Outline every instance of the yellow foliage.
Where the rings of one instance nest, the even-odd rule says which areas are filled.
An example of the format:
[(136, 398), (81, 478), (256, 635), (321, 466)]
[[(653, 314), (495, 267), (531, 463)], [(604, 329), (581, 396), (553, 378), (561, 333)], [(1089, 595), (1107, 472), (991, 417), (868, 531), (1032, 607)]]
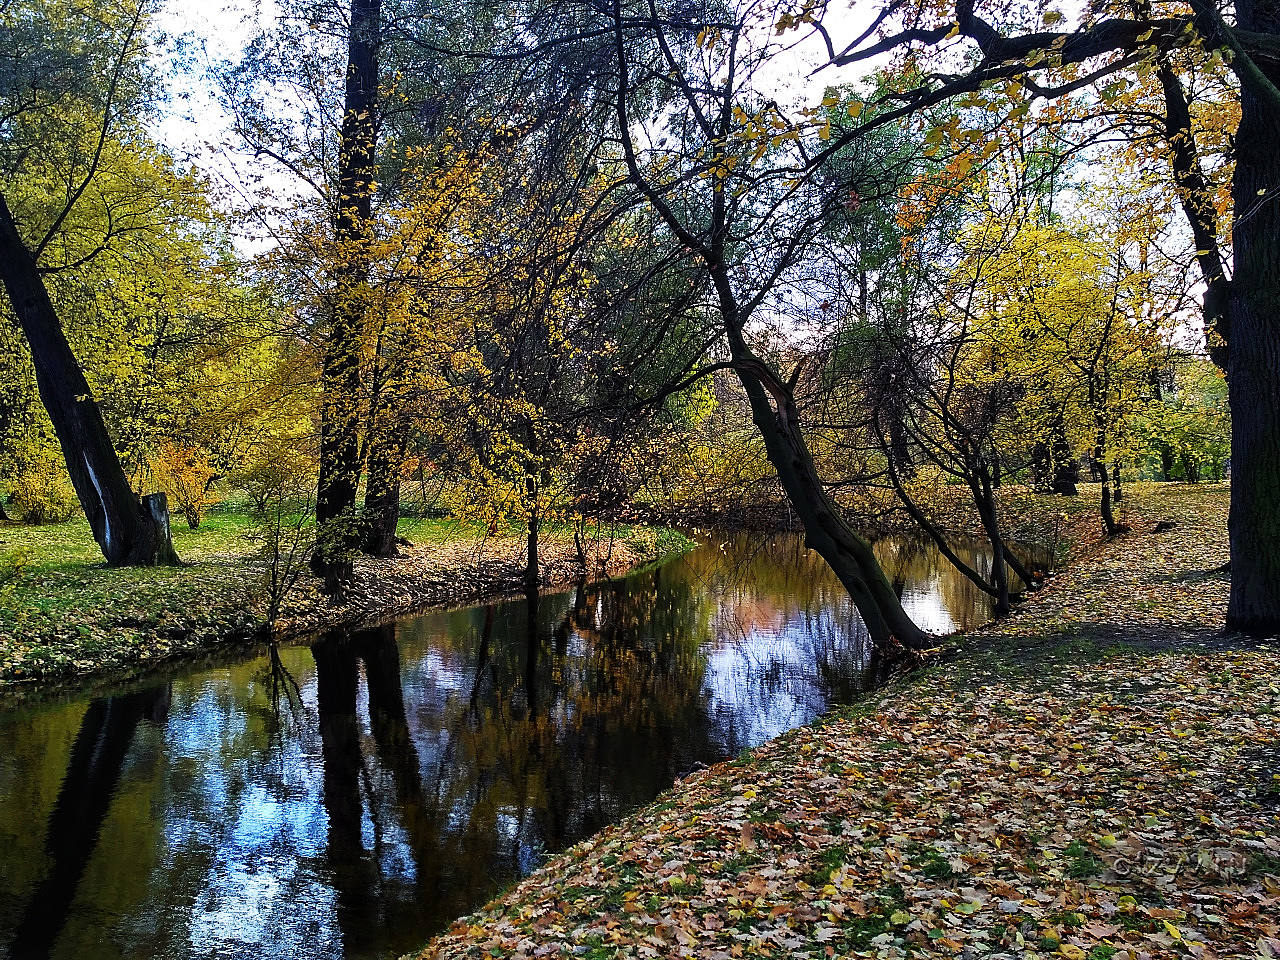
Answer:
[(149, 459), (149, 467), (153, 481), (158, 489), (167, 493), (172, 507), (176, 506), (183, 515), (191, 529), (196, 529), (210, 507), (220, 499), (212, 486), (217, 477), (205, 454), (197, 448), (172, 442), (166, 442), (161, 444)]
[(79, 506), (74, 489), (56, 447), (42, 444), (24, 457), (12, 482), (12, 504), (21, 518), (29, 523), (53, 523), (65, 521), (78, 512)]

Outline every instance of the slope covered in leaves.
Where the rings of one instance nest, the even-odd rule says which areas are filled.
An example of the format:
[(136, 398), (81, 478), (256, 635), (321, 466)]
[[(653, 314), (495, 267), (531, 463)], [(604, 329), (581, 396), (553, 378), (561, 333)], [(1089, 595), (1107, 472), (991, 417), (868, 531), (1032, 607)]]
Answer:
[[(551, 861), (514, 890), (427, 945), (423, 958), (573, 956), (819, 957), (912, 955), (1107, 958), (1280, 956), (1280, 653), (1275, 646), (1208, 637), (1225, 595), (1220, 577), (1203, 573), (1222, 562), (1226, 497), (1221, 491), (1159, 492), (1132, 521), (1135, 533), (1105, 546), (1007, 623), (966, 641), (956, 656), (891, 686), (864, 703), (772, 741), (750, 755), (695, 774), (648, 808)], [(1176, 512), (1178, 527), (1155, 536), (1152, 519)]]

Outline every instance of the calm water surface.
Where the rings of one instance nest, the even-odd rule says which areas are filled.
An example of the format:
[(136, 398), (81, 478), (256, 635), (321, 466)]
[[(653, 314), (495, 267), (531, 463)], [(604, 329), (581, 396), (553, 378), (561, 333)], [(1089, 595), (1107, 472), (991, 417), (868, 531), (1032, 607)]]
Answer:
[[(229, 665), (0, 712), (0, 954), (18, 958), (387, 958), (406, 952), (550, 855), (642, 805), (698, 764), (718, 762), (812, 718), (876, 682), (877, 667), (858, 616), (829, 570), (792, 535), (763, 540), (742, 535), (716, 539), (680, 559), (627, 579), (522, 601), (417, 616), (374, 630), (329, 636)], [(975, 626), (989, 617), (987, 600), (921, 544), (887, 541), (877, 548), (910, 613), (925, 627), (941, 631)]]

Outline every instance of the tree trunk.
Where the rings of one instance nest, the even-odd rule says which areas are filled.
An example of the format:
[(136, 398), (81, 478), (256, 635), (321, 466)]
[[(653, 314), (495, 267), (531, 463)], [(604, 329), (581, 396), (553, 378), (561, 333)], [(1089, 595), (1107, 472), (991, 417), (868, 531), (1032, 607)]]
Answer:
[(340, 145), (335, 243), (336, 263), (333, 269), (333, 321), (323, 359), (320, 458), (316, 509), (318, 533), (312, 564), (314, 571), (325, 578), (326, 588), (333, 593), (351, 576), (353, 554), (360, 542), (355, 503), (361, 470), (359, 437), (362, 345), (369, 264), (367, 245), (375, 176), (380, 18), (380, 0), (351, 0), (348, 67)]
[(118, 459), (98, 407), (82, 371), (70, 347), (32, 255), (21, 238), (5, 200), (0, 195), (0, 276), (30, 349), (40, 395), (58, 438), (70, 478), (104, 558), (110, 566), (172, 564), (178, 562), (170, 541), (167, 501), (163, 494), (153, 495), (143, 504), (135, 496)]
[(754, 372), (761, 365), (738, 335), (731, 335), (731, 345), (738, 365), (735, 369), (749, 399), (754, 422), (766, 446), (767, 455), (778, 476), (781, 485), (803, 525), (807, 546), (823, 557), (847, 591), (860, 612), (873, 643), (884, 648), (896, 641), (909, 650), (927, 649), (933, 640), (909, 618), (875, 557), (870, 545), (845, 522), (824, 488), (801, 431), (795, 402), (788, 394), (774, 395), (778, 405), (776, 411), (764, 385), (767, 374)]
[[(1234, 269), (1230, 294), (1229, 392), (1232, 427), (1232, 467), (1230, 519), (1231, 591), (1227, 615), (1227, 627), (1253, 633), (1274, 634), (1280, 631), (1280, 194), (1280, 108), (1244, 81), (1241, 91), (1241, 118), (1236, 138), (1236, 162), (1233, 185), (1234, 219)], [(1240, 30), (1280, 34), (1280, 0), (1244, 0), (1235, 7)], [(1257, 64), (1272, 84), (1280, 84), (1280, 66), (1260, 59)]]
[(1166, 53), (1157, 54), (1158, 74), (1165, 101), (1165, 138), (1170, 150), (1170, 163), (1180, 202), (1196, 243), (1196, 257), (1205, 285), (1203, 307), (1210, 358), (1226, 371), (1228, 366), (1229, 306), (1230, 284), (1226, 278), (1217, 233), (1217, 215), (1213, 201), (1213, 194), (1203, 170), (1191, 122), (1190, 105), (1184, 88)]
[(1006, 549), (1000, 529), (995, 501), (988, 476), (973, 476), (969, 484), (980, 519), (992, 550), (992, 568), (991, 581), (995, 589), (996, 608), (995, 613), (998, 617), (1007, 615), (1011, 611), (1008, 571), (1006, 565)]
[(1078, 496), (1079, 465), (1067, 440), (1063, 423), (1059, 420), (1054, 423), (1052, 439), (1050, 445), (1050, 454), (1052, 462), (1052, 478), (1051, 489), (1053, 493), (1068, 496)]
[(172, 544), (170, 524), (170, 514), (166, 493), (158, 492), (141, 497), (141, 510), (148, 521), (154, 534), (154, 565), (180, 565), (180, 560)]
[(402, 464), (402, 448), (396, 437), (391, 436), (384, 439), (375, 439), (370, 448), (363, 515), (363, 552), (370, 556), (386, 558), (395, 556), (397, 552), (397, 527), (400, 514), (400, 471)]
[(1006, 543), (1004, 560), (1021, 582), (1026, 591), (1036, 591), (1039, 586), (1039, 581), (1033, 576), (1028, 568), (1018, 558), (1015, 552)]
[(1101, 487), (1100, 511), (1105, 535), (1109, 537), (1114, 536), (1120, 532), (1119, 528), (1114, 518), (1112, 507), (1110, 486), (1104, 481)]
[(536, 594), (540, 583), (539, 568), (539, 542), (540, 520), (536, 504), (531, 510), (527, 530), (527, 554), (525, 578), (525, 591)]
[[(930, 539), (938, 550), (952, 565), (960, 573), (981, 590), (994, 598), (998, 593), (997, 589), (977, 570), (967, 564), (955, 553), (947, 539), (945, 532), (935, 524), (911, 497), (892, 459), (886, 456), (887, 472), (899, 501), (914, 521)], [(901, 599), (902, 591), (895, 582), (893, 591)], [(885, 446), (882, 441), (882, 453)]]
[(1078, 493), (1079, 466), (1074, 458), (1061, 421), (1057, 420), (1051, 425), (1049, 436), (1036, 442), (1032, 449), (1031, 468), (1037, 490), (1075, 497)]

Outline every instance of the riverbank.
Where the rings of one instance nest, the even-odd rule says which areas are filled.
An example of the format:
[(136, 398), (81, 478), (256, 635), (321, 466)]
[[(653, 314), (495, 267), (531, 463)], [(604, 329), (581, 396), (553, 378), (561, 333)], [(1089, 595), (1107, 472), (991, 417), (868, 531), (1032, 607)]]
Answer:
[(1130, 533), (1097, 547), (1005, 621), (956, 640), (937, 663), (813, 724), (784, 735), (742, 757), (693, 774), (647, 808), (555, 858), (512, 890), (425, 947), (421, 957), (791, 957), (944, 955), (1103, 960), (1157, 957), (1278, 957), (1280, 947), (1280, 644), (1222, 635), (1218, 630), (1226, 600), (1226, 488), (1156, 486), (1127, 503)]
[[(273, 632), (268, 630), (264, 582), (265, 566), (249, 517), (238, 514), (212, 514), (197, 531), (175, 527), (174, 539), (183, 567), (109, 569), (103, 565), (84, 519), (44, 526), (0, 524), (0, 557), (17, 558), (8, 583), (0, 582), (0, 692), (13, 692), (33, 683), (101, 675), (117, 679), (223, 646), (261, 641), (272, 635), (284, 639), (323, 629), (363, 626), (432, 606), (457, 605), (509, 594), (523, 586), (525, 542), (513, 530), (494, 537), (476, 526), (449, 520), (404, 520), (399, 531), (407, 543), (393, 560), (358, 559), (351, 585), (336, 603), (322, 594), (319, 581), (304, 571), (285, 599)], [(565, 585), (585, 577), (615, 576), (690, 548), (691, 541), (669, 528), (605, 525), (584, 540), (586, 563), (581, 562), (570, 529), (552, 528), (540, 543), (540, 582), (546, 587)]]

